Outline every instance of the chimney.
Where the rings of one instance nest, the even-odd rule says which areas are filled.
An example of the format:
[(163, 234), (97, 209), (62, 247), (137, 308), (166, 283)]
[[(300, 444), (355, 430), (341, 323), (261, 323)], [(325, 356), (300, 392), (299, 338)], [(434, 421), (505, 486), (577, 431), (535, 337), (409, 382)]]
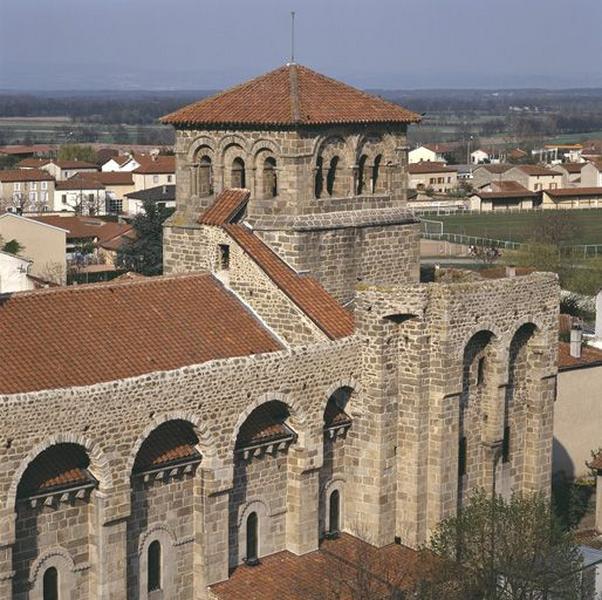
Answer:
[(162, 194), (165, 195), (167, 194), (167, 186), (165, 185), (163, 185), (162, 190)]
[(576, 358), (581, 358), (582, 342), (582, 328), (580, 323), (576, 322), (571, 326), (570, 337), (570, 356)]
[(602, 342), (602, 290), (600, 290), (596, 296), (596, 328), (595, 337), (597, 341)]

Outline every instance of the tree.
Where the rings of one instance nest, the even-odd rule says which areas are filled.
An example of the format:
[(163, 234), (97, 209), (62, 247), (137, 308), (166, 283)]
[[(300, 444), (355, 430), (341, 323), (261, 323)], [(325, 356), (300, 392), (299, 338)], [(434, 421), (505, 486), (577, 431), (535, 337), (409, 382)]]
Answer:
[(509, 501), (498, 495), (489, 496), (483, 491), (476, 491), (468, 505), (455, 516), (446, 519), (437, 526), (428, 547), (440, 560), (433, 569), (432, 578), (423, 582), (419, 596), (426, 599), (442, 597), (454, 599), (513, 600), (580, 599), (580, 582), (581, 554), (570, 533), (564, 530), (555, 516), (548, 501), (541, 495), (513, 495)]
[(96, 153), (92, 147), (88, 145), (70, 144), (63, 144), (60, 148), (58, 154), (58, 160), (76, 160), (93, 163), (96, 163), (97, 159)]
[(5, 252), (11, 253), (16, 255), (22, 253), (25, 248), (15, 239), (13, 239), (3, 244), (2, 249)]
[(147, 200), (143, 204), (143, 211), (134, 217), (133, 226), (136, 234), (135, 238), (127, 242), (118, 250), (117, 263), (119, 267), (129, 271), (134, 271), (149, 276), (162, 274), (162, 245), (163, 223), (172, 210), (160, 209), (154, 202)]

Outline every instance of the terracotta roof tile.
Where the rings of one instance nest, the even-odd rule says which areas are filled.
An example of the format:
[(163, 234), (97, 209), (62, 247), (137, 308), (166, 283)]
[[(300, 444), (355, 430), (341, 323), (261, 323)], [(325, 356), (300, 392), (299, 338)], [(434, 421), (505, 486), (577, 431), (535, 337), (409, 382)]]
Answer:
[(62, 181), (57, 181), (54, 188), (58, 191), (65, 190), (79, 190), (98, 189), (96, 190), (105, 189), (104, 185), (96, 180), (90, 179), (85, 179), (78, 176)]
[(161, 118), (164, 123), (177, 125), (246, 124), (269, 125), (308, 125), (342, 123), (414, 123), (420, 121), (420, 116), (400, 106), (324, 76), (304, 66), (289, 64), (214, 96), (184, 107)]
[(583, 167), (587, 163), (564, 163), (557, 165), (556, 168), (564, 169), (565, 170), (569, 173), (581, 173), (581, 171)]
[(563, 188), (547, 190), (544, 191), (546, 194), (552, 197), (570, 197), (593, 196), (595, 197), (602, 196), (602, 187), (578, 187), (576, 188)]
[(351, 417), (342, 409), (334, 402), (329, 402), (327, 405), (324, 416), (325, 427), (329, 427), (351, 423)]
[(457, 168), (450, 167), (443, 163), (439, 162), (435, 162), (425, 161), (426, 162), (412, 163), (408, 165), (408, 173), (411, 174), (442, 173), (445, 172), (457, 172)]
[(255, 354), (280, 350), (281, 346), (273, 336), (234, 295), (230, 293), (210, 274), (200, 273), (180, 276), (167, 276), (26, 292), (0, 297), (0, 362), (3, 366), (0, 381), (0, 393), (5, 394), (86, 385), (196, 364), (215, 359)]
[(48, 172), (40, 169), (12, 169), (10, 170), (0, 170), (0, 181), (5, 182), (39, 181), (52, 181), (55, 179)]
[(561, 173), (540, 165), (520, 165), (515, 167), (530, 176), (560, 176)]
[(18, 496), (22, 498), (75, 487), (96, 482), (87, 469), (89, 461), (82, 449), (74, 444), (66, 443), (52, 446), (37, 457), (30, 465), (25, 472), (18, 489)]
[(27, 158), (22, 160), (15, 165), (18, 168), (40, 168), (45, 165), (51, 162), (51, 159), (47, 158)]
[(313, 278), (306, 276), (299, 275), (290, 267), (246, 226), (237, 224), (229, 224), (222, 227), (261, 268), (272, 280), (318, 327), (332, 339), (344, 337), (353, 334), (353, 317), (350, 312), (345, 309)]
[(141, 165), (134, 170), (133, 173), (146, 174), (166, 174), (175, 173), (175, 156), (161, 155), (154, 156), (148, 155), (135, 155), (134, 159)]
[(235, 216), (241, 211), (248, 201), (250, 194), (249, 190), (237, 188), (230, 188), (221, 192), (210, 207), (201, 215), (198, 221), (200, 223), (210, 225), (222, 225), (230, 223)]
[(560, 371), (586, 367), (602, 366), (602, 350), (591, 346), (582, 345), (581, 358), (577, 358), (570, 355), (570, 344), (567, 342), (559, 342), (558, 365)]
[(288, 551), (283, 551), (261, 559), (261, 563), (255, 567), (241, 566), (235, 569), (228, 580), (211, 586), (211, 590), (219, 600), (306, 600), (310, 598), (337, 598), (341, 600), (369, 597), (374, 598), (391, 598), (395, 589), (407, 589), (418, 581), (422, 568), (426, 569), (428, 564), (421, 562), (419, 553), (404, 546), (393, 544), (377, 548), (348, 534), (342, 534), (337, 540), (323, 540), (319, 550), (298, 556)]
[(200, 460), (201, 456), (195, 447), (200, 442), (188, 424), (178, 421), (169, 421), (160, 426), (152, 432), (140, 449), (134, 465), (134, 471), (139, 472), (193, 460)]
[(79, 177), (83, 180), (97, 181), (105, 186), (118, 185), (133, 185), (133, 177), (131, 172), (107, 172), (99, 171), (97, 172), (82, 172), (75, 175), (71, 178)]
[(134, 228), (131, 224), (106, 221), (98, 218), (81, 216), (40, 215), (42, 216), (31, 216), (32, 219), (38, 221), (57, 227), (68, 230), (67, 239), (97, 239), (99, 244), (103, 244), (118, 236), (126, 234)]
[(289, 437), (296, 434), (287, 426), (285, 422), (289, 415), (285, 407), (277, 402), (270, 402), (261, 406), (251, 413), (240, 429), (237, 440), (237, 447), (242, 448), (250, 445), (266, 443)]
[(98, 166), (96, 164), (78, 160), (52, 160), (48, 162), (50, 162), (62, 169), (98, 169)]

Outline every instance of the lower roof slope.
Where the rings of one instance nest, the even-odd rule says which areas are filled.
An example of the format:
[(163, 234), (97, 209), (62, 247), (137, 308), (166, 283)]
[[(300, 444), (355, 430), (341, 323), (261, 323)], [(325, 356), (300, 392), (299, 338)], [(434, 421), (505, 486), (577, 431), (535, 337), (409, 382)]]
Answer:
[(230, 357), (249, 355), (280, 350), (282, 346), (269, 331), (241, 302), (209, 273), (158, 277), (44, 290), (0, 296), (0, 363), (2, 367), (0, 378), (0, 393), (7, 394), (94, 384)]

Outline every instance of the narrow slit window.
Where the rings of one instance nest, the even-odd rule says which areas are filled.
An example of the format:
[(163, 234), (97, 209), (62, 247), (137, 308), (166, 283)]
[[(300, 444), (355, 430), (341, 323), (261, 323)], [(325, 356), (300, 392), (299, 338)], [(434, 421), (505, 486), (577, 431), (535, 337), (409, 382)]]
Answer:
[(56, 567), (50, 567), (44, 572), (43, 579), (43, 600), (59, 600), (58, 581), (58, 573)]
[(329, 506), (329, 529), (331, 534), (337, 534), (340, 530), (340, 495), (338, 490), (334, 490), (330, 495)]
[(150, 544), (148, 549), (147, 580), (147, 588), (148, 592), (156, 591), (161, 589), (161, 546), (159, 541), (155, 540)]
[(221, 271), (225, 271), (229, 270), (230, 264), (230, 246), (226, 244), (219, 244), (219, 265)]
[(249, 564), (254, 564), (258, 562), (258, 517), (256, 512), (251, 512), (248, 517), (246, 524), (246, 562)]
[(467, 450), (467, 440), (465, 436), (462, 436), (459, 441), (458, 466), (458, 474), (460, 478), (466, 474)]

